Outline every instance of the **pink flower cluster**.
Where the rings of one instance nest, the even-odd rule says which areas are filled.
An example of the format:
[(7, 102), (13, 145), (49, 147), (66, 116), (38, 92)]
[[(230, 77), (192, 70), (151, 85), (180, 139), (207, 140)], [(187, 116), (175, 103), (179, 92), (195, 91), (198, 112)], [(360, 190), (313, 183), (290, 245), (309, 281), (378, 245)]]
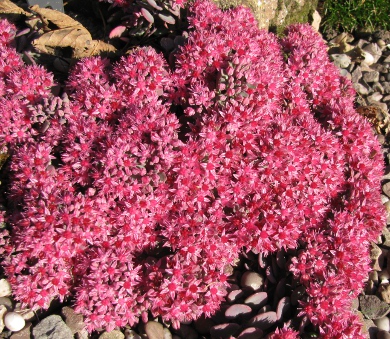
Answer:
[[(354, 111), (352, 86), (329, 61), (322, 39), (307, 25), (291, 26), (282, 40), (267, 32), (258, 30), (253, 17), (245, 7), (223, 12), (210, 2), (197, 0), (191, 7), (189, 39), (177, 55), (175, 70), (170, 71), (162, 57), (151, 48), (138, 48), (114, 65), (98, 57), (83, 60), (71, 71), (64, 96), (60, 98), (50, 95), (51, 76), (39, 67), (23, 66), (6, 38), (0, 52), (16, 56), (2, 66), (4, 89), (0, 105), (2, 124), (0, 138), (12, 151), (9, 173), (7, 220), (12, 228), (4, 246), (4, 265), (18, 300), (30, 306), (47, 308), (53, 299), (74, 298), (77, 310), (85, 315), (89, 332), (103, 327), (109, 330), (158, 316), (178, 327), (180, 323), (217, 312), (226, 294), (229, 267), (236, 263), (241, 250), (269, 253), (282, 249), (303, 248), (291, 263), (290, 270), (305, 287), (307, 298), (301, 301), (301, 314), (319, 329), (322, 338), (363, 338), (362, 326), (350, 309), (352, 300), (362, 289), (369, 267), (368, 245), (380, 232), (385, 220), (378, 188), (383, 166), (380, 147), (372, 133), (370, 124)], [(298, 333), (287, 325), (275, 332), (271, 338), (296, 338)], [(13, 70), (25, 74), (21, 83)]]

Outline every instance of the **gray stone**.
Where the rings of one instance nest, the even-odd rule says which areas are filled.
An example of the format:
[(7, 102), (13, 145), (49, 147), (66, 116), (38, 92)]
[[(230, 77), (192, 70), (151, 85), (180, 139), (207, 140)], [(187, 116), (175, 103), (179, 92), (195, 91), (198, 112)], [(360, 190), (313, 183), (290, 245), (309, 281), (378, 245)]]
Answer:
[(61, 311), (62, 315), (64, 316), (66, 325), (71, 329), (73, 334), (82, 332), (86, 335), (85, 324), (82, 315), (75, 312), (72, 308), (68, 307), (63, 307)]
[(367, 72), (363, 74), (363, 78), (367, 83), (378, 82), (379, 80), (379, 72), (377, 71), (370, 71), (372, 72)]
[(380, 101), (383, 97), (383, 95), (378, 92), (374, 92), (374, 93), (367, 97), (367, 99), (368, 103), (373, 104), (375, 104)]
[(0, 305), (4, 305), (7, 309), (9, 311), (13, 309), (13, 303), (11, 299), (7, 297), (0, 297)]
[(125, 339), (142, 339), (142, 337), (138, 334), (132, 330), (127, 328), (126, 330), (125, 328)]
[(51, 315), (38, 323), (32, 330), (34, 339), (72, 339), (74, 338), (73, 334), (71, 330), (65, 323), (59, 315)]
[(390, 82), (386, 82), (382, 83), (382, 85), (384, 89), (384, 93), (389, 94), (390, 94)]
[(385, 302), (379, 299), (377, 296), (373, 295), (360, 295), (359, 298), (360, 309), (361, 311), (367, 319), (378, 319), (383, 317), (387, 315), (390, 311), (390, 306)]
[(344, 54), (332, 54), (334, 55), (330, 55), (331, 60), (333, 61), (336, 66), (343, 69), (343, 68), (347, 68), (351, 63), (351, 59), (348, 55)]
[(354, 71), (353, 70), (351, 74), (352, 76), (352, 82), (354, 83), (358, 83), (361, 78), (362, 78), (362, 74), (361, 67), (359, 66), (357, 66)]
[(390, 95), (387, 95), (383, 97), (382, 100), (384, 102), (389, 102), (390, 100)]
[(356, 92), (363, 96), (365, 96), (369, 94), (369, 89), (363, 85), (359, 83), (353, 83), (353, 87), (355, 88)]
[(375, 82), (372, 86), (372, 88), (375, 92), (379, 92), (380, 94), (384, 94), (384, 89), (382, 85), (381, 86), (380, 82)]
[(390, 339), (390, 333), (387, 331), (381, 330), (377, 332), (377, 334), (376, 338), (379, 339)]
[(371, 69), (372, 69), (379, 72), (379, 73), (383, 74), (387, 74), (388, 72), (388, 67), (385, 65), (378, 63), (376, 64), (371, 65)]
[(164, 339), (164, 329), (163, 325), (157, 322), (153, 321), (150, 321), (145, 324), (145, 331), (148, 337), (148, 339)]
[(121, 331), (117, 330), (112, 330), (114, 331), (107, 332), (103, 332), (99, 337), (99, 339), (124, 339), (125, 337), (124, 335)]
[(374, 56), (374, 63), (375, 63), (379, 60), (382, 55), (382, 51), (378, 44), (374, 43), (371, 43), (369, 44), (363, 48), (364, 51), (369, 53)]

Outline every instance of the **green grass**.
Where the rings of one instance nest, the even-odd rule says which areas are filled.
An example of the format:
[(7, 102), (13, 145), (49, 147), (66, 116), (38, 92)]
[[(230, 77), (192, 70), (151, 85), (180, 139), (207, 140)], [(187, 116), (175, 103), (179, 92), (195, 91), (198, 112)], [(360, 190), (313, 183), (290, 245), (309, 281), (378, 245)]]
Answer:
[(379, 29), (390, 30), (390, 0), (324, 0), (324, 16), (322, 25), (325, 30), (329, 29), (333, 29), (337, 31), (345, 31), (350, 32), (358, 30), (362, 30), (371, 32)]

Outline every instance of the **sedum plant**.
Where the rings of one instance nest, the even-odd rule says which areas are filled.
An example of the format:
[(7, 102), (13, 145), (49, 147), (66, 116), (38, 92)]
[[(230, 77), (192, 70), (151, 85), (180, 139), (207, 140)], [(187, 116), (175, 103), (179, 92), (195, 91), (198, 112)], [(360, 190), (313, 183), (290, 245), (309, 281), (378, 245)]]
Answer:
[[(324, 41), (307, 25), (292, 25), (281, 40), (270, 33), (258, 29), (249, 10), (242, 7), (223, 12), (210, 2), (198, 1), (191, 6), (190, 31), (187, 42), (177, 53), (174, 69), (170, 70), (164, 58), (150, 47), (137, 48), (112, 66), (108, 60), (97, 57), (82, 60), (71, 71), (64, 93), (60, 98), (50, 93), (52, 76), (37, 66), (24, 66), (11, 46), (14, 27), (2, 21), (1, 52), (10, 56), (2, 65), (1, 140), (11, 157), (4, 170), (9, 178), (5, 193), (7, 204), (5, 219), (10, 227), (2, 236), (4, 266), (17, 299), (33, 308), (47, 308), (53, 299), (73, 299), (79, 313), (84, 314), (89, 331), (133, 325), (150, 317), (159, 317), (177, 327), (182, 323), (215, 313), (226, 295), (229, 273), (243, 251), (270, 254), (279, 250), (299, 248), (298, 255), (291, 260), (290, 271), (306, 290), (300, 304), (300, 316), (313, 324), (322, 338), (364, 338), (361, 321), (351, 310), (352, 300), (361, 292), (369, 269), (369, 243), (377, 238), (385, 222), (378, 185), (383, 171), (380, 147), (372, 132), (370, 124), (354, 111), (352, 86), (329, 61)], [(272, 333), (271, 338), (296, 338), (299, 332), (292, 324), (286, 324)], [(16, 75), (22, 73), (40, 80), (25, 86)]]

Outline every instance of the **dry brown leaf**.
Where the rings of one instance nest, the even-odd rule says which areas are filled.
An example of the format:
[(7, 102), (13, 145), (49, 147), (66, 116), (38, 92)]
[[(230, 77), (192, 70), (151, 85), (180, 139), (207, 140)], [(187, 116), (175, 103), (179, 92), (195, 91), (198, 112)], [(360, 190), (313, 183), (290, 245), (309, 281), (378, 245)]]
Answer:
[(78, 49), (83, 49), (87, 41), (92, 39), (91, 35), (87, 30), (79, 28), (64, 28), (45, 33), (36, 39), (32, 43), (35, 48), (45, 53), (54, 54), (54, 49), (57, 47), (70, 47), (75, 50)]
[(84, 45), (84, 49), (80, 48), (74, 50), (73, 57), (76, 58), (82, 58), (91, 56), (98, 55), (101, 53), (108, 52), (116, 52), (116, 48), (112, 45), (104, 42), (100, 40), (89, 40), (91, 41), (87, 41), (85, 47)]
[(8, 0), (0, 0), (0, 14), (20, 14), (28, 16), (31, 14), (25, 11), (20, 7)]
[(45, 23), (47, 24), (47, 20), (51, 22), (55, 25), (60, 29), (67, 28), (76, 28), (84, 29), (86, 32), (87, 30), (85, 27), (81, 25), (81, 23), (75, 20), (69, 16), (61, 12), (52, 9), (46, 8), (42, 8), (37, 5), (35, 5), (30, 7), (30, 9), (41, 16), (42, 20), (46, 21)]

